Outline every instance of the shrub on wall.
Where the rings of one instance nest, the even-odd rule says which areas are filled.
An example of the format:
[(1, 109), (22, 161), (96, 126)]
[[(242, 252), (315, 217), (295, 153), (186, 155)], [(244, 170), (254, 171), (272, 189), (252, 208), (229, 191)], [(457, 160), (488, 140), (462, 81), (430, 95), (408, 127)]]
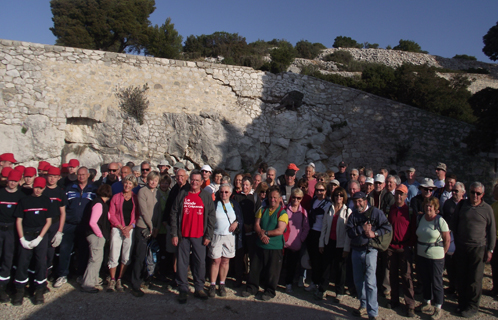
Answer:
[(321, 50), (326, 49), (324, 45), (320, 43), (312, 43), (306, 40), (302, 40), (298, 42), (297, 41), (295, 48), (297, 57), (307, 59), (313, 59), (319, 54)]
[(363, 45), (359, 43), (355, 40), (350, 37), (340, 36), (339, 36), (335, 38), (334, 41), (333, 47), (336, 48), (341, 48), (339, 47), (346, 48), (363, 48)]
[(411, 40), (406, 40), (400, 39), (398, 45), (393, 48), (393, 50), (397, 50), (410, 52), (423, 53), (427, 54), (428, 52), (421, 49), (421, 46), (417, 43)]
[(466, 60), (475, 61), (478, 59), (474, 56), (470, 56), (466, 54), (458, 54), (454, 56), (453, 59), (457, 59)]
[(136, 119), (141, 126), (143, 123), (146, 110), (148, 109), (149, 103), (148, 99), (146, 97), (146, 92), (149, 88), (147, 83), (140, 88), (138, 85), (137, 87), (131, 86), (120, 90), (116, 94), (116, 96), (119, 100), (119, 105), (122, 111)]

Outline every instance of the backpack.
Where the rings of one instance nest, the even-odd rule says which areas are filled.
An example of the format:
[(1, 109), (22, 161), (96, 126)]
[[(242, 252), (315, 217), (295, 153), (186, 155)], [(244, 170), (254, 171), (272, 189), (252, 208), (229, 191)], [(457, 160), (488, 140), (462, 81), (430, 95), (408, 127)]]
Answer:
[(160, 248), (158, 243), (156, 239), (153, 239), (148, 242), (147, 249), (147, 253), (145, 259), (145, 264), (146, 272), (148, 276), (152, 276), (154, 273), (157, 262), (157, 258)]
[[(379, 251), (383, 252), (387, 250), (392, 240), (393, 235), (392, 231), (390, 232), (386, 232), (382, 235), (374, 238), (369, 239), (369, 241), (368, 246), (376, 249)], [(373, 207), (370, 207), (364, 214), (367, 219), (370, 220)], [(390, 223), (386, 221), (386, 225), (390, 225)]]
[[(428, 246), (427, 247), (425, 251), (426, 253), (430, 247), (437, 247), (439, 246), (444, 247), (444, 244), (442, 238), (442, 233), (440, 225), (440, 219), (444, 217), (438, 214), (434, 220), (434, 227), (440, 234), (436, 242), (430, 243), (426, 243), (418, 241), (416, 242), (419, 244)], [(453, 234), (450, 230), (450, 246), (447, 252), (448, 255), (452, 255), (455, 251), (455, 247)], [(423, 214), (417, 216), (417, 229), (421, 220), (424, 215)]]

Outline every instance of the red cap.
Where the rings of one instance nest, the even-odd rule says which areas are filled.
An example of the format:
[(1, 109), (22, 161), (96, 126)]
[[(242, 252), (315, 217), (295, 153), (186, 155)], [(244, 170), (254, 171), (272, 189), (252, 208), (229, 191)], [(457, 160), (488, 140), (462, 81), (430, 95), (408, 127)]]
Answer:
[(46, 184), (46, 179), (42, 177), (39, 177), (35, 178), (33, 185), (33, 188), (39, 187), (40, 188), (45, 188)]
[(14, 170), (10, 167), (4, 167), (1, 172), (1, 176), (7, 178), (9, 175), (11, 171), (12, 171)]
[(70, 159), (70, 161), (68, 163), (68, 167), (79, 167), (80, 164), (78, 160), (76, 159)]
[(61, 174), (59, 173), (61, 173), (59, 168), (57, 167), (51, 166), (48, 170), (48, 175), (55, 175), (57, 176)]
[(407, 189), (406, 185), (402, 184), (400, 185), (396, 188), (396, 191), (399, 191), (405, 194), (408, 194), (408, 187)]
[(39, 172), (40, 170), (44, 170), (46, 169), (42, 169), (46, 167), (46, 165), (51, 165), (46, 161), (40, 161), (38, 167)]
[(1, 155), (0, 156), (0, 161), (8, 161), (13, 163), (17, 163), (17, 160), (15, 160), (13, 153), (5, 153)]
[(68, 168), (69, 164), (67, 163), (63, 163), (61, 166), (61, 172), (63, 173), (67, 173), (69, 172)]
[(11, 181), (16, 181), (16, 182), (20, 181), (22, 177), (22, 173), (18, 171), (14, 170), (12, 170), (9, 174), (8, 176), (8, 180)]
[(32, 167), (27, 167), (26, 169), (25, 167), (24, 176), (27, 177), (32, 177), (36, 176), (36, 168)]
[(287, 169), (296, 170), (294, 171), (299, 171), (299, 169), (294, 163), (290, 163), (287, 168)]
[(25, 167), (26, 166), (19, 165), (17, 166), (13, 169), (21, 173), (22, 174), (24, 173)]

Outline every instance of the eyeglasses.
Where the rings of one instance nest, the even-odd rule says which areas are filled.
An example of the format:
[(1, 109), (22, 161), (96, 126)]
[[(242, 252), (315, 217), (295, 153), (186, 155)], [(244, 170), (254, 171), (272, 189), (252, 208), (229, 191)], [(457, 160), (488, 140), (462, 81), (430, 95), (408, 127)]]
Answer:
[(459, 193), (459, 190), (453, 189), (455, 190), (451, 190), (451, 192), (455, 193)]
[(119, 170), (117, 169), (109, 169), (109, 172), (116, 172)]
[(231, 192), (228, 191), (220, 191), (220, 194), (227, 194)]
[(142, 171), (150, 171), (150, 168), (141, 168)]
[(201, 170), (202, 173), (212, 173), (209, 171), (205, 170)]
[(318, 192), (325, 192), (325, 189), (314, 189)]
[(302, 197), (292, 197), (292, 199), (298, 200), (302, 200)]
[(484, 193), (480, 192), (479, 192), (472, 190), (469, 192), (474, 195), (480, 196)]

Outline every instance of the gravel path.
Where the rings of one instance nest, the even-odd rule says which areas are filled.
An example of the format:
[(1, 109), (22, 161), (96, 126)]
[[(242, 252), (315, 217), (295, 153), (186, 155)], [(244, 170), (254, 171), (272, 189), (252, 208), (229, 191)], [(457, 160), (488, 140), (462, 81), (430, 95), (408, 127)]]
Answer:
[[(49, 285), (51, 292), (45, 295), (46, 304), (39, 306), (34, 306), (30, 299), (25, 298), (22, 306), (16, 308), (10, 304), (0, 304), (0, 319), (57, 319), (61, 320), (76, 319), (157, 319), (161, 318), (182, 319), (225, 319), (229, 317), (233, 319), (273, 319), (277, 320), (306, 319), (360, 319), (351, 315), (352, 310), (359, 307), (358, 300), (347, 296), (341, 304), (334, 303), (332, 298), (335, 294), (330, 291), (327, 292), (327, 299), (322, 301), (315, 301), (310, 293), (301, 288), (295, 287), (293, 294), (287, 294), (283, 288), (271, 302), (264, 302), (253, 297), (247, 298), (240, 297), (240, 289), (236, 291), (229, 288), (227, 297), (223, 298), (217, 297), (204, 302), (195, 298), (190, 294), (187, 304), (181, 305), (176, 301), (177, 291), (172, 289), (168, 289), (166, 285), (160, 282), (145, 291), (146, 295), (141, 298), (136, 298), (130, 294), (129, 290), (123, 293), (113, 293), (101, 292), (97, 294), (83, 293), (79, 291), (79, 286), (74, 280), (56, 290)], [(481, 301), (480, 315), (475, 319), (498, 319), (498, 301), (484, 294)], [(444, 311), (442, 319), (454, 319), (459, 318), (455, 313), (456, 301), (454, 297), (447, 297), (443, 306)], [(390, 310), (381, 307), (379, 311), (380, 319), (400, 319), (405, 317), (402, 309)], [(484, 289), (491, 289), (490, 268), (487, 264), (484, 282)], [(379, 297), (379, 304), (383, 307), (388, 300)], [(418, 314), (419, 319), (430, 319), (430, 315)], [(417, 300), (421, 302), (421, 295), (416, 295)]]

